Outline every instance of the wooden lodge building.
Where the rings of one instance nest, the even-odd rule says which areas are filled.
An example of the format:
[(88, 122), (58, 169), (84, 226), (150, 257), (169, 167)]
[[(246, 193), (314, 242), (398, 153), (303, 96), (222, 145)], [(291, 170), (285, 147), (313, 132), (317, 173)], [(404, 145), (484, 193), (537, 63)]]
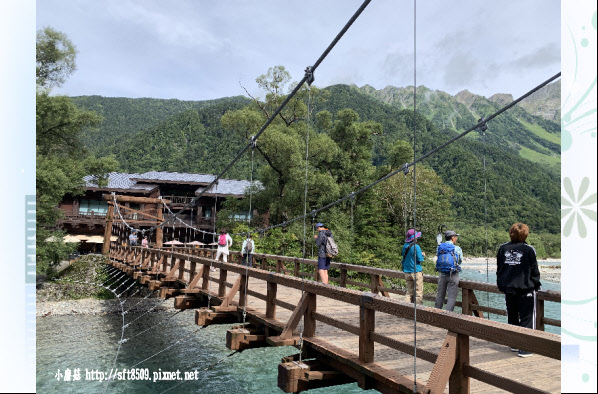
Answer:
[[(105, 185), (98, 186), (95, 176), (84, 176), (85, 192), (80, 196), (65, 196), (58, 207), (64, 212), (64, 217), (58, 221), (58, 226), (64, 228), (68, 234), (78, 236), (104, 236), (106, 217), (113, 202), (111, 199), (113, 191), (117, 196), (161, 198), (169, 204), (143, 203), (126, 201), (118, 203), (119, 208), (114, 210), (114, 224), (116, 224), (114, 235), (118, 236), (118, 243), (125, 242), (129, 232), (119, 219), (121, 215), (131, 227), (141, 230), (153, 227), (159, 222), (158, 217), (167, 220), (172, 216), (171, 212), (178, 212), (215, 179), (216, 175), (150, 171), (143, 173), (110, 173)], [(216, 232), (216, 220), (225, 198), (232, 197), (240, 199), (244, 198), (246, 189), (250, 186), (250, 182), (246, 180), (221, 179), (214, 186), (178, 216), (182, 220), (171, 220), (163, 228), (163, 242), (175, 239), (182, 242), (197, 240), (206, 243), (214, 242), (213, 236), (192, 230), (188, 226), (209, 232)], [(249, 212), (240, 212), (234, 215), (234, 220), (248, 220)], [(154, 233), (150, 242), (156, 242)], [(157, 212), (161, 205), (162, 213)]]

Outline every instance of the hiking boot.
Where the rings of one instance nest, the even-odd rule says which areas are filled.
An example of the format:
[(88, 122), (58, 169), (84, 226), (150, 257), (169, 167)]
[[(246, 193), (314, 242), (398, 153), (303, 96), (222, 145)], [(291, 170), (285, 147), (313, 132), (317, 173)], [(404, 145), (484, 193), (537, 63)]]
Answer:
[(532, 356), (533, 354), (533, 353), (522, 350), (519, 350), (517, 355), (520, 357), (524, 357), (523, 358)]

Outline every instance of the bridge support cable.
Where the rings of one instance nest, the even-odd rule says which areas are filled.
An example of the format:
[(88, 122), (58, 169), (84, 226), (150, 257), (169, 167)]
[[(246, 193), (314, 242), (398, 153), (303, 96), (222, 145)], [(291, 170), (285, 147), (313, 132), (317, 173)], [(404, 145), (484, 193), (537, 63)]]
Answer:
[[(486, 138), (486, 131), (488, 127), (483, 117), (478, 121), (484, 122), (480, 129), (483, 135), (483, 164), (484, 186), (484, 216), (485, 238), (485, 244), (486, 266), (486, 282), (489, 283), (489, 266), (488, 243), (488, 235), (487, 212), (487, 183), (486, 160), (486, 149), (487, 145)], [(490, 308), (490, 296), (487, 291), (487, 307)], [(487, 317), (490, 321), (490, 311), (487, 311)]]
[[(144, 359), (138, 362), (132, 366), (127, 369), (132, 369), (149, 360), (153, 358), (167, 350), (175, 346), (188, 340), (196, 333), (205, 327), (201, 326), (184, 337), (180, 339), (163, 349)], [(109, 383), (114, 380), (115, 380), (116, 376), (109, 376), (106, 381), (104, 392), (105, 393)], [(112, 368), (114, 368), (114, 364)], [(120, 344), (119, 347), (120, 350)], [(117, 355), (118, 357), (118, 352)]]
[[(223, 357), (216, 362), (201, 370), (203, 372), (205, 372), (211, 369), (225, 361), (226, 359), (230, 358), (235, 355), (241, 353), (242, 350), (236, 350)], [(172, 390), (189, 381), (190, 380), (183, 380), (175, 385), (159, 393), (162, 394)], [(199, 370), (199, 368), (195, 368), (191, 370), (194, 371)]]
[[(417, 245), (416, 199), (417, 192), (416, 171), (416, 164), (417, 160), (416, 151), (416, 132), (417, 102), (416, 98), (417, 88), (417, 77), (416, 36), (416, 18), (417, 0), (413, 1), (413, 45), (414, 49), (413, 60), (413, 72), (414, 82), (413, 87), (414, 91), (413, 102), (414, 106), (413, 111), (413, 156), (414, 160), (413, 169), (413, 215), (414, 243), (413, 252), (414, 274), (413, 298), (414, 310), (413, 328), (414, 334), (413, 357), (414, 385), (413, 392), (417, 394), (417, 318), (417, 287), (417, 255), (416, 251)], [(422, 282), (423, 280), (423, 271), (422, 273)]]
[[(308, 67), (311, 71), (312, 75), (321, 63), (328, 55), (348, 30), (369, 4), (372, 0), (365, 0), (359, 8), (341, 30), (312, 66)], [(194, 204), (202, 195), (209, 191), (236, 162), (244, 155), (247, 150), (251, 148), (251, 143), (248, 143), (245, 147), (241, 149), (232, 161), (217, 175), (213, 181), (209, 184), (197, 195), (187, 203), (174, 215), (177, 216)], [(309, 76), (306, 74), (297, 84), (295, 87), (254, 136), (256, 141), (260, 136), (302, 87), (304, 83), (308, 82)], [(158, 227), (163, 227), (174, 217), (171, 217), (160, 224), (150, 229), (151, 230)]]
[[(303, 240), (301, 270), (301, 279), (302, 283), (301, 294), (301, 327), (299, 341), (300, 356), (299, 357), (299, 363), (302, 364), (303, 345), (304, 327), (305, 329), (304, 320), (304, 283), (305, 279), (304, 272), (304, 261), (306, 258), (306, 247), (307, 237), (306, 233), (307, 223), (307, 200), (308, 184), (309, 144), (310, 122), (311, 100), (311, 84), (313, 83), (314, 79), (313, 71), (311, 67), (307, 67), (305, 71), (305, 78), (307, 82), (308, 90), (307, 118), (306, 127), (306, 143), (305, 166), (304, 191), (304, 206), (303, 229)], [(316, 267), (316, 273), (318, 268)]]
[[(412, 162), (404, 164), (401, 168), (391, 172), (366, 186), (349, 194), (337, 200), (310, 212), (308, 215), (315, 215), (320, 212), (327, 210), (336, 205), (347, 200), (353, 195), (358, 195), (387, 180), (400, 172), (404, 171), (418, 163), (424, 160), (473, 131), (480, 127), (485, 123), (493, 119), (553, 81), (557, 79), (561, 76), (561, 71), (550, 78), (499, 110), (485, 119), (485, 122), (479, 122), (455, 137), (424, 154)], [(304, 215), (300, 215), (281, 223), (257, 230), (263, 234), (269, 230), (290, 224), (298, 220), (303, 219)]]

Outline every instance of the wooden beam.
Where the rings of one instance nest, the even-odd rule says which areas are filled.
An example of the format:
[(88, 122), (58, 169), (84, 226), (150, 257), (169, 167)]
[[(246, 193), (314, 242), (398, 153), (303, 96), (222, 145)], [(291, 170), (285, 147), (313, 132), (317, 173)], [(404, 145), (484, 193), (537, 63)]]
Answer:
[(445, 338), (430, 376), (426, 384), (427, 387), (430, 388), (432, 394), (440, 393), (444, 393), (446, 386), (447, 385), (457, 358), (458, 351), (457, 344), (457, 334), (449, 331)]
[(280, 339), (288, 339), (292, 337), (293, 331), (297, 326), (301, 318), (303, 311), (304, 305), (303, 305), (306, 301), (308, 297), (308, 293), (304, 293), (288, 321), (285, 327), (280, 335)]
[(112, 232), (112, 227), (114, 211), (114, 207), (113, 206), (109, 206), (106, 218), (105, 230), (104, 235), (104, 242), (102, 248), (102, 253), (104, 256), (108, 255), (110, 248), (110, 240)]
[(449, 378), (449, 394), (466, 394), (470, 393), (470, 384), (469, 377), (465, 374), (464, 367), (465, 365), (469, 364), (469, 336), (461, 334), (458, 334), (456, 338), (457, 356)]
[(464, 364), (463, 369), (466, 376), (480, 381), (509, 392), (515, 393), (546, 394), (547, 392), (525, 384), (488, 372), (467, 364)]
[[(158, 220), (159, 219), (155, 216), (149, 214), (142, 211), (138, 210), (128, 207), (118, 204), (116, 204), (118, 207), (141, 215), (143, 216), (150, 217), (150, 218)], [(114, 205), (114, 203), (113, 201), (109, 201), (108, 204), (110, 205)]]
[(132, 202), (137, 203), (160, 204), (165, 203), (170, 205), (170, 200), (161, 199), (157, 198), (141, 197), (129, 196), (121, 195), (103, 194), (103, 199), (106, 201), (113, 201), (116, 199), (117, 202)]
[(370, 335), (375, 329), (375, 311), (371, 309), (367, 309), (363, 304), (360, 308), (359, 333), (359, 361), (366, 363), (370, 363), (374, 361), (374, 342)]

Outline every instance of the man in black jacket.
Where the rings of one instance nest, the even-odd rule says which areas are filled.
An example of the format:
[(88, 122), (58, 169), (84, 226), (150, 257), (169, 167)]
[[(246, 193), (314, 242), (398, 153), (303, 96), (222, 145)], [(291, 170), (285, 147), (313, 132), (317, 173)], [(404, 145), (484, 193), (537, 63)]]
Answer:
[[(535, 249), (525, 242), (529, 234), (529, 227), (522, 223), (515, 223), (509, 230), (511, 242), (501, 245), (497, 254), (497, 283), (499, 290), (505, 293), (505, 297), (508, 320), (509, 324), (535, 329), (536, 311), (536, 293), (541, 285), (539, 272)], [(519, 349), (517, 354), (521, 357), (527, 357), (533, 354)]]

